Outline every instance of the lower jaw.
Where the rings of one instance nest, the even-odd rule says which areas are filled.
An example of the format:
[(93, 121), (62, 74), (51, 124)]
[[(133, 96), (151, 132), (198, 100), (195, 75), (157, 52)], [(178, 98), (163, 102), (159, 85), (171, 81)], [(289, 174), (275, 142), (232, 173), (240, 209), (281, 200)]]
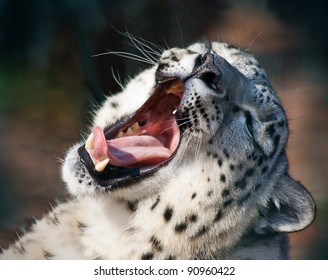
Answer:
[(80, 160), (87, 170), (90, 175), (97, 185), (103, 187), (107, 190), (111, 191), (120, 188), (124, 188), (128, 187), (131, 183), (135, 183), (146, 178), (156, 172), (160, 169), (168, 164), (172, 160), (178, 149), (178, 147), (170, 158), (159, 164), (154, 166), (146, 167), (137, 167), (133, 168), (115, 166), (108, 164), (102, 172), (97, 172), (94, 168), (90, 167), (93, 166), (92, 161), (84, 145), (78, 148), (78, 153), (80, 157)]

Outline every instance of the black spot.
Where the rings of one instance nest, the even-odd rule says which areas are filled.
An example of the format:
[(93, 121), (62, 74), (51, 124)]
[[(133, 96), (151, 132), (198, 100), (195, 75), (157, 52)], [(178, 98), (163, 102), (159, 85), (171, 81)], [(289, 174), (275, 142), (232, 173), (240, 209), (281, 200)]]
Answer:
[(54, 257), (54, 254), (53, 254), (48, 251), (44, 251), (43, 254), (46, 260), (48, 260)]
[(172, 55), (171, 59), (176, 62), (180, 61), (179, 60), (176, 55)]
[(233, 199), (229, 198), (231, 199), (226, 200), (223, 204), (223, 207), (226, 207), (230, 205), (231, 203), (232, 205)]
[(230, 195), (230, 190), (226, 188), (224, 189), (223, 189), (221, 194), (223, 198), (224, 197), (228, 197), (226, 196)]
[(155, 255), (151, 252), (148, 252), (143, 254), (142, 253), (141, 260), (152, 260), (154, 256)]
[(83, 181), (81, 179), (78, 180), (78, 181), (80, 185)]
[(250, 192), (248, 192), (248, 193), (237, 200), (238, 207), (239, 206), (241, 206), (245, 203), (250, 199), (252, 193)]
[(254, 173), (254, 169), (252, 168), (248, 169), (245, 173), (246, 178), (247, 177), (251, 177)]
[(209, 197), (213, 194), (213, 190), (209, 190), (207, 193), (207, 197), (208, 195)]
[(266, 101), (267, 103), (271, 102), (271, 100), (270, 96), (266, 96)]
[(236, 113), (240, 111), (240, 107), (236, 106), (235, 105), (232, 111), (234, 113)]
[(244, 178), (242, 178), (242, 179), (235, 182), (235, 187), (240, 189), (244, 189), (246, 187), (247, 183), (246, 179)]
[(79, 221), (78, 220), (77, 225), (80, 231), (84, 231), (87, 227), (88, 229), (88, 226), (86, 224)]
[(255, 187), (255, 191), (257, 191), (261, 188), (261, 184), (256, 184)]
[(220, 177), (220, 181), (224, 183), (226, 182), (226, 176), (223, 174), (221, 174)]
[(198, 218), (197, 214), (191, 214), (189, 217), (189, 221), (192, 222), (196, 222)]
[(117, 102), (111, 102), (110, 104), (112, 108), (117, 109), (119, 105)]
[(129, 201), (127, 202), (128, 208), (128, 209), (132, 211), (133, 212), (137, 210), (138, 206), (138, 201)]
[(210, 182), (210, 178), (208, 176), (207, 181)]
[(263, 163), (263, 156), (260, 156), (258, 160), (258, 166), (261, 166)]
[(183, 222), (181, 223), (179, 223), (175, 225), (175, 231), (179, 233), (180, 233), (186, 230), (187, 226), (187, 224)]
[(220, 209), (218, 209), (216, 213), (214, 218), (214, 222), (217, 222), (222, 218), (223, 214), (222, 210)]
[(197, 194), (195, 193), (193, 193), (191, 197), (193, 200), (195, 198)]
[(209, 145), (213, 144), (213, 140), (211, 138), (208, 142), (208, 144), (211, 144)]
[(229, 154), (227, 150), (225, 149), (224, 148), (223, 152), (227, 159), (228, 158), (229, 158), (230, 155)]
[(158, 70), (161, 70), (170, 66), (169, 65), (168, 63), (160, 63), (158, 67)]
[(202, 236), (208, 232), (209, 228), (209, 227), (205, 225), (201, 225), (203, 226), (199, 227), (195, 234), (192, 238), (198, 238)]
[(276, 135), (273, 140), (274, 150), (272, 152), (269, 156), (270, 157), (272, 157), (277, 151), (279, 145), (280, 139), (280, 135)]
[(264, 166), (261, 171), (262, 174), (265, 174), (268, 170), (268, 166)]
[(173, 255), (169, 255), (165, 257), (164, 260), (174, 260), (177, 258)]
[(266, 128), (266, 132), (270, 137), (274, 137), (273, 136), (275, 133), (275, 126), (276, 125), (272, 124), (270, 125)]
[(160, 196), (157, 196), (155, 203), (152, 205), (150, 209), (153, 210), (154, 210), (159, 203), (160, 201)]
[(284, 121), (280, 121), (277, 123), (279, 127), (284, 127), (285, 126), (285, 122)]
[(154, 236), (152, 236), (150, 240), (151, 243), (154, 250), (158, 251), (162, 251), (163, 249), (163, 247), (161, 241), (159, 240)]
[(223, 162), (222, 159), (219, 158), (218, 161), (217, 161), (219, 166), (221, 167)]
[[(227, 43), (226, 46), (227, 49), (236, 49), (236, 47), (234, 45), (230, 44)], [(252, 63), (250, 60), (249, 63)]]
[(167, 207), (164, 212), (163, 216), (164, 216), (165, 221), (167, 221), (167, 222), (171, 220), (173, 213), (173, 209), (171, 207)]
[(235, 168), (236, 167), (232, 164), (229, 166), (231, 171), (233, 171)]

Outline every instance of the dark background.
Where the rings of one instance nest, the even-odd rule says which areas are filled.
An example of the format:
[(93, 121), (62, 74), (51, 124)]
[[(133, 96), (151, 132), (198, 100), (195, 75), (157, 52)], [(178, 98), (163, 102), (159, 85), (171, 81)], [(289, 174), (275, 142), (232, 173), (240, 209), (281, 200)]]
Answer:
[(123, 80), (148, 66), (112, 55), (92, 57), (107, 50), (139, 53), (131, 45), (129, 39), (118, 31), (125, 31), (150, 41), (163, 48), (174, 47), (184, 47), (198, 39), (217, 39), (229, 42), (252, 51), (266, 70), (287, 112), (291, 131), (288, 147), (291, 175), (302, 182), (312, 193), (317, 202), (317, 218), (313, 225), (302, 232), (291, 234), (291, 258), (296, 259), (328, 259), (328, 249), (328, 89), (327, 85), (328, 71), (328, 24), (325, 14), (327, 10), (325, 1), (283, 0), (251, 0), (247, 1), (203, 0), (170, 0), (162, 1), (142, 0), (109, 1), (101, 0), (47, 0), (32, 0), (28, 1), (0, 0), (0, 247), (7, 247), (33, 218), (38, 218), (67, 195), (60, 177), (60, 164), (68, 148), (78, 140), (90, 122), (90, 111), (101, 103), (105, 97), (118, 91), (119, 86), (113, 77), (112, 71)]

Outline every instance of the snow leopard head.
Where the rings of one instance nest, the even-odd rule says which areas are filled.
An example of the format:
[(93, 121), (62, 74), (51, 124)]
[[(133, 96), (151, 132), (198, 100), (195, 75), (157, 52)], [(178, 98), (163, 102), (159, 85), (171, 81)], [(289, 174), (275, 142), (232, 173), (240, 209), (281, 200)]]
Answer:
[(175, 48), (164, 51), (153, 67), (141, 73), (129, 82), (122, 92), (108, 99), (96, 113), (92, 132), (86, 141), (74, 145), (68, 153), (63, 166), (63, 177), (72, 195), (100, 195), (116, 197), (129, 200), (141, 199), (161, 193), (170, 185), (180, 182), (176, 190), (178, 194), (182, 183), (188, 189), (188, 182), (192, 181), (200, 189), (207, 189), (208, 196), (213, 195), (219, 197), (223, 208), (250, 205), (257, 205), (260, 215), (256, 230), (292, 231), (304, 228), (314, 219), (314, 203), (307, 191), (287, 174), (287, 160), (285, 150), (288, 133), (288, 126), (285, 112), (266, 75), (256, 59), (249, 53), (224, 43), (212, 42), (210, 43), (197, 43), (183, 49)]

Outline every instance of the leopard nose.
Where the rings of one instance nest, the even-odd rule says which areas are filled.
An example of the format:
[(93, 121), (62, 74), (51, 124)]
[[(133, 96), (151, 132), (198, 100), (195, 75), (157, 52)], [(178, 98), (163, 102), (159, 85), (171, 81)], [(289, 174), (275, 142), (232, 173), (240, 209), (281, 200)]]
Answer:
[(208, 52), (197, 58), (191, 76), (195, 78), (198, 78), (204, 81), (207, 85), (211, 87), (215, 87), (219, 81), (222, 75), (222, 73), (215, 63), (215, 55), (210, 52)]

